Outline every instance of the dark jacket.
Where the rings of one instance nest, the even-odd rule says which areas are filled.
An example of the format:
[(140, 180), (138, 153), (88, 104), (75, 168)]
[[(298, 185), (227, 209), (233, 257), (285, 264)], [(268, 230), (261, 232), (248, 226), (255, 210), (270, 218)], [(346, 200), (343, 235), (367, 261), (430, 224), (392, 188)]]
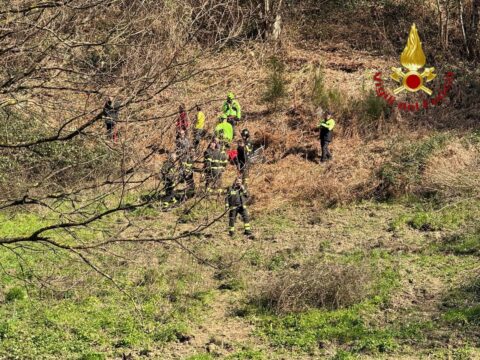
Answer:
[(212, 173), (222, 173), (225, 168), (228, 162), (228, 158), (225, 152), (218, 149), (210, 149), (210, 148), (205, 151), (204, 156), (204, 166), (206, 171)]
[(189, 151), (191, 146), (189, 138), (186, 136), (184, 137), (178, 137), (176, 140), (176, 151), (178, 156), (182, 157), (186, 155)]
[(185, 179), (189, 178), (193, 176), (193, 161), (191, 157), (190, 156), (186, 156), (182, 159), (181, 160), (181, 165), (180, 174), (183, 179)]
[(238, 151), (236, 159), (237, 165), (240, 171), (242, 169), (247, 165), (248, 165), (250, 157), (253, 152), (253, 148), (252, 143), (248, 142), (244, 144), (246, 145), (240, 146), (237, 148), (237, 152)]
[(118, 121), (118, 117), (120, 105), (118, 102), (112, 103), (109, 99), (105, 104), (103, 110), (103, 116), (105, 119), (105, 121), (110, 121), (114, 122)]
[(228, 188), (226, 198), (226, 204), (229, 208), (240, 207), (246, 205), (247, 197), (248, 199), (248, 194), (246, 190), (240, 187), (234, 185)]
[(161, 174), (164, 181), (174, 182), (176, 177), (176, 173), (175, 162), (170, 159), (168, 159), (163, 165), (161, 169)]

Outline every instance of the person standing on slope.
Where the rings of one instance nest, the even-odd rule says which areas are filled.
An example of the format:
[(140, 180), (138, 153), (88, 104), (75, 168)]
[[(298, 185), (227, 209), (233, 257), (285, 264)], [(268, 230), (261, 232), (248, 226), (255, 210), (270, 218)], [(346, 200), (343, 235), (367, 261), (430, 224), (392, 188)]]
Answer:
[(176, 127), (176, 138), (178, 138), (180, 134), (181, 130), (187, 133), (190, 126), (190, 123), (188, 115), (186, 111), (185, 104), (181, 104), (179, 107), (179, 114), (175, 125)]
[(237, 168), (242, 177), (243, 184), (247, 189), (248, 184), (250, 164), (250, 158), (253, 152), (253, 146), (249, 140), (250, 136), (248, 129), (243, 129), (241, 133), (242, 139), (238, 141), (236, 162)]
[(321, 155), (321, 162), (332, 160), (332, 156), (329, 149), (329, 145), (332, 141), (333, 137), (333, 130), (335, 126), (335, 121), (332, 117), (332, 113), (326, 111), (324, 119), (319, 123), (320, 133)]
[(243, 186), (241, 178), (237, 178), (232, 186), (228, 188), (226, 198), (226, 208), (229, 212), (229, 235), (233, 236), (235, 232), (235, 224), (237, 215), (240, 214), (244, 223), (244, 234), (249, 237), (253, 239), (253, 235), (251, 231), (251, 226), (249, 220), (249, 216), (246, 205), (248, 194), (244, 186)]
[(183, 158), (185, 156), (189, 153), (191, 147), (189, 138), (187, 136), (185, 131), (181, 129), (178, 133), (177, 138), (175, 143), (176, 147), (176, 151), (177, 155), (179, 158)]
[(201, 140), (201, 139), (205, 137), (206, 132), (204, 128), (205, 126), (205, 115), (203, 111), (202, 110), (200, 105), (196, 105), (197, 114), (196, 115), (196, 120), (193, 131), (194, 143), (194, 148), (196, 151)]
[(177, 201), (174, 190), (176, 186), (178, 176), (177, 171), (177, 156), (175, 152), (172, 152), (164, 163), (161, 169), (160, 174), (164, 185), (164, 189), (165, 195), (162, 200), (162, 208), (166, 209), (173, 205), (177, 203)]
[(239, 103), (235, 98), (234, 92), (230, 92), (227, 94), (227, 98), (222, 107), (222, 113), (226, 116), (227, 120), (232, 126), (232, 128), (234, 128), (236, 123), (240, 121), (241, 119), (241, 108)]
[(215, 129), (215, 136), (218, 140), (222, 148), (227, 147), (229, 147), (233, 139), (234, 135), (234, 131), (232, 125), (227, 121), (227, 117), (225, 114), (221, 114), (219, 118), (219, 122)]
[(111, 98), (108, 98), (104, 106), (102, 115), (104, 119), (108, 138), (112, 140), (116, 143), (117, 141), (117, 127), (116, 125), (118, 120), (120, 107), (120, 103), (117, 101), (112, 102)]
[(207, 193), (220, 192), (222, 191), (221, 186), (221, 178), (224, 171), (227, 165), (228, 160), (227, 156), (224, 150), (219, 147), (215, 141), (212, 141), (209, 145), (208, 149), (204, 152), (204, 172), (205, 176), (206, 188)]

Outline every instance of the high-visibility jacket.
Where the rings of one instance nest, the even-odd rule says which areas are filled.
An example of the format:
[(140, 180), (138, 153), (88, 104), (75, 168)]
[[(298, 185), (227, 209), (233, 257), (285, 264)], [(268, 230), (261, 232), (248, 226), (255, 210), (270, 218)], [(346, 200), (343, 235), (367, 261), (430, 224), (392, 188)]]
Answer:
[(239, 102), (236, 100), (232, 100), (230, 104), (226, 101), (225, 101), (222, 107), (222, 111), (228, 118), (228, 116), (232, 116), (238, 119), (239, 121), (241, 118), (241, 108)]
[(332, 139), (333, 128), (335, 127), (335, 121), (331, 118), (327, 120), (323, 120), (319, 123), (320, 131), (320, 138), (325, 141), (331, 141)]
[(201, 111), (200, 110), (197, 114), (195, 126), (195, 129), (201, 130), (204, 128), (205, 122), (205, 114)]
[(218, 124), (215, 129), (215, 134), (220, 140), (224, 140), (228, 142), (232, 142), (234, 133), (232, 125), (225, 120), (224, 121)]

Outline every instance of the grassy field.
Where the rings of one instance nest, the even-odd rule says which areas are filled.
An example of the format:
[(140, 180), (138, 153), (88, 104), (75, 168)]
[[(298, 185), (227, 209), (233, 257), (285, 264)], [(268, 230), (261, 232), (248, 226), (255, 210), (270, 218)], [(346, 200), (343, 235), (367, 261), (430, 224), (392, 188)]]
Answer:
[[(7, 359), (108, 359), (131, 353), (136, 358), (225, 359), (392, 358), (439, 358), (472, 359), (478, 356), (480, 315), (478, 266), (480, 201), (470, 200), (441, 206), (428, 201), (406, 199), (393, 202), (368, 202), (316, 211), (310, 208), (286, 206), (268, 213), (256, 214), (254, 221), (259, 240), (251, 241), (238, 236), (232, 240), (224, 236), (223, 224), (218, 224), (208, 233), (189, 244), (196, 254), (212, 266), (202, 264), (175, 247), (167, 245), (120, 246), (110, 249), (117, 254), (116, 259), (96, 257), (95, 262), (114, 277), (115, 283), (97, 273), (70, 254), (47, 251), (39, 245), (24, 249), (0, 249), (2, 289), (0, 293), (0, 357)], [(306, 277), (322, 268), (318, 276), (335, 277), (331, 287), (340, 294), (337, 304), (327, 301), (321, 309), (307, 303), (293, 305), (291, 297), (281, 304), (273, 287), (280, 286), (284, 292), (290, 285), (288, 276)], [(2, 220), (1, 235), (26, 233), (46, 222), (32, 213)], [(364, 283), (355, 290), (359, 296), (346, 301), (354, 279)], [(292, 296), (302, 296), (302, 291), (315, 291), (315, 287), (293, 290)]]

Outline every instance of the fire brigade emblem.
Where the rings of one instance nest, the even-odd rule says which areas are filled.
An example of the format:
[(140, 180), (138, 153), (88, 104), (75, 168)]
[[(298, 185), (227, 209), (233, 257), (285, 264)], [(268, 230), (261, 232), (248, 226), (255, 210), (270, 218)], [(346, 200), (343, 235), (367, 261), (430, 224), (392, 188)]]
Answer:
[(429, 95), (432, 95), (432, 90), (425, 86), (424, 84), (431, 81), (436, 78), (435, 69), (434, 67), (426, 68), (421, 73), (420, 70), (426, 65), (426, 57), (423, 51), (422, 46), (416, 25), (414, 23), (411, 28), (407, 44), (401, 55), (400, 61), (403, 67), (408, 70), (406, 73), (400, 68), (391, 67), (393, 72), (390, 76), (392, 79), (399, 83), (401, 86), (395, 89), (393, 93), (398, 94), (405, 90), (411, 92), (423, 91)]

